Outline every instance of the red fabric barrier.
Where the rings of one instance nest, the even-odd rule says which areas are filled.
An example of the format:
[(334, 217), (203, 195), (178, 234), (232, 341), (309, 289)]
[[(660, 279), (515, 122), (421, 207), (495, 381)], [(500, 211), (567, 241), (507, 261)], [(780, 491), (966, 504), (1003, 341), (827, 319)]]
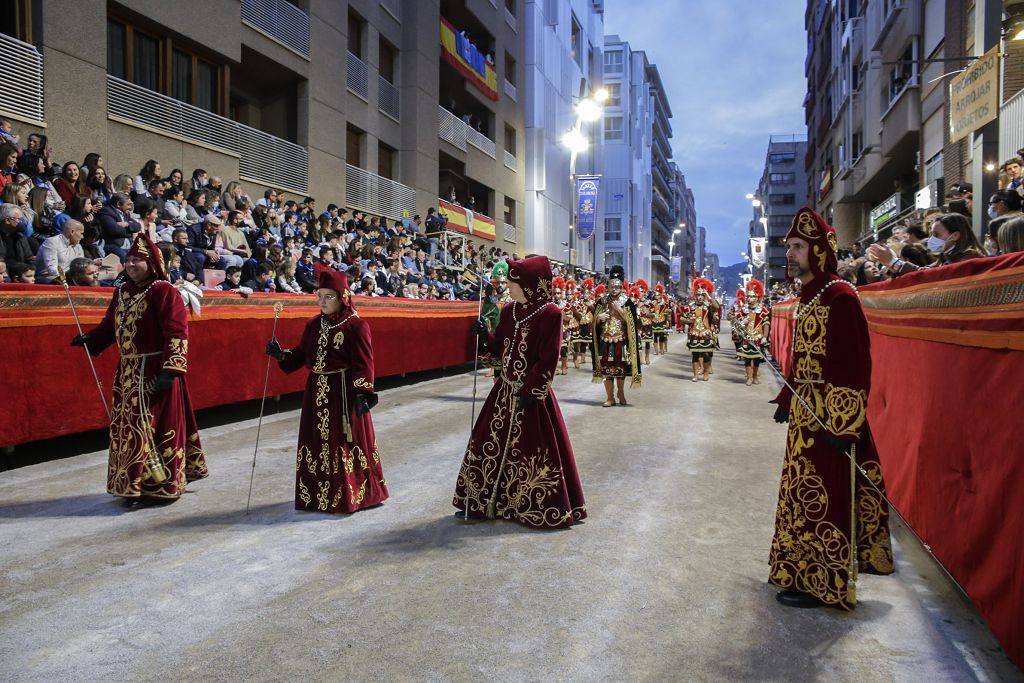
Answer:
[[(1011, 658), (1024, 669), (1024, 516), (1024, 448), (1016, 431), (1024, 398), (1024, 253), (976, 260), (906, 276), (860, 290), (871, 334), (873, 382), (867, 411), (892, 502), (966, 591)], [(795, 301), (773, 307), (772, 355), (788, 364)]]
[[(2, 384), (6, 399), (0, 426), (0, 445), (13, 445), (107, 426), (106, 417), (83, 350), (67, 346), (77, 331), (62, 287), (0, 284), (0, 347), (6, 351)], [(261, 397), (266, 363), (264, 348), (271, 333), (275, 301), (284, 303), (276, 334), (286, 348), (298, 342), (305, 322), (319, 311), (312, 295), (253, 295), (247, 298), (231, 292), (205, 292), (200, 318), (190, 313), (188, 370), (187, 380), (194, 407), (203, 408)], [(369, 322), (375, 350), (376, 376), (381, 377), (456, 365), (473, 360), (470, 327), (477, 314), (477, 303), (355, 297), (358, 312)], [(107, 288), (71, 288), (83, 328), (90, 329), (102, 318), (114, 290)], [(304, 371), (287, 376), (271, 364), (269, 395), (301, 391), (306, 380)], [(94, 361), (108, 398), (118, 357), (113, 347)]]

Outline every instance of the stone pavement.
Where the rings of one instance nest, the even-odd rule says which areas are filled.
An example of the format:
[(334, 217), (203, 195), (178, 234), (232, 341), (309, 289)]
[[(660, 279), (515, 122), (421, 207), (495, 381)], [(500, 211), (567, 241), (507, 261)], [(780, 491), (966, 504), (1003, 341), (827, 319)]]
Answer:
[[(299, 413), (291, 411), (265, 419), (251, 515), (244, 514), (256, 420), (203, 430), (211, 474), (171, 507), (125, 512), (104, 490), (106, 453), (92, 453), (0, 473), (0, 681), (192, 680), (463, 681), (888, 680), (1024, 680), (980, 621), (903, 529), (896, 528), (898, 574), (891, 577), (862, 576), (857, 611), (791, 610), (777, 604), (765, 576), (786, 429), (771, 420), (775, 387), (767, 367), (760, 386), (746, 387), (730, 350), (716, 354), (716, 373), (708, 383), (692, 383), (683, 338), (671, 335), (669, 356), (656, 357), (630, 407), (602, 408), (603, 391), (584, 369), (556, 379), (555, 389), (572, 438), (591, 518), (568, 531), (537, 532), (504, 521), (467, 525), (455, 521), (450, 500), (470, 425), (471, 375), (434, 380), (383, 392), (374, 417), (383, 464), (392, 497), (383, 507), (346, 517), (296, 512), (293, 508), (294, 446)], [(491, 383), (480, 379), (481, 399)]]

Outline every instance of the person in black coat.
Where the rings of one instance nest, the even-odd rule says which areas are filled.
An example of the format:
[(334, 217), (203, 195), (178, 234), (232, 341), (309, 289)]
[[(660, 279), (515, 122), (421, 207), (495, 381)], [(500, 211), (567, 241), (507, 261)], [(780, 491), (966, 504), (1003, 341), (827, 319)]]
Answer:
[(115, 193), (111, 198), (98, 212), (96, 218), (99, 225), (100, 235), (104, 242), (104, 249), (107, 254), (116, 253), (123, 264), (133, 235), (141, 229), (141, 225), (131, 217), (131, 201), (129, 195), (122, 193)]
[(187, 229), (179, 228), (172, 232), (172, 243), (175, 251), (181, 261), (180, 268), (185, 279), (191, 281), (203, 282), (204, 278), (203, 272), (206, 260), (206, 254), (202, 249), (191, 246)]
[(34, 266), (35, 260), (35, 251), (31, 242), (19, 228), (23, 215), (22, 209), (12, 204), (0, 204), (0, 260), (5, 261), (9, 272), (15, 264), (22, 263)]

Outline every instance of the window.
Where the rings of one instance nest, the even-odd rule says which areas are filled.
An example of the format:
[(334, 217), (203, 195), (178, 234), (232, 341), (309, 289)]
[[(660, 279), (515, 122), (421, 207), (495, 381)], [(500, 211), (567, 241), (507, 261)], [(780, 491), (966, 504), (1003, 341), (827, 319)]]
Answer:
[(137, 30), (133, 30), (133, 51), (131, 80), (138, 85), (154, 91), (160, 91), (160, 41), (156, 38), (148, 35)]
[(851, 151), (851, 156), (853, 160), (859, 159), (861, 157), (863, 149), (863, 135), (862, 131), (858, 131), (852, 134)]
[(776, 228), (783, 227), (789, 228), (792, 225), (793, 216), (787, 215), (771, 215), (769, 218), (769, 225)]
[(605, 217), (605, 224), (604, 239), (607, 241), (622, 241), (621, 217)]
[(397, 51), (392, 45), (382, 38), (379, 41), (379, 75), (392, 84), (396, 84), (396, 73)]
[(506, 196), (503, 201), (503, 212), (504, 222), (509, 225), (515, 225), (516, 213), (515, 208), (515, 201), (513, 198)]
[(382, 142), (378, 141), (378, 175), (390, 179), (394, 180), (394, 160), (395, 150)]
[(606, 106), (621, 106), (621, 84), (617, 83), (612, 83), (605, 86), (608, 93), (608, 98), (606, 102)]
[(614, 266), (624, 266), (624, 255), (622, 250), (614, 250), (612, 251), (605, 252), (605, 265), (606, 271)]
[(107, 47), (107, 73), (123, 80), (127, 78), (127, 70), (125, 49), (127, 28), (119, 22), (108, 20)]
[(506, 124), (505, 127), (505, 150), (510, 154), (517, 157), (517, 137), (515, 128)]
[(192, 83), (193, 79), (192, 64), (192, 56), (180, 50), (174, 49), (172, 57), (172, 79), (171, 96), (181, 101), (186, 102), (191, 104), (193, 100), (192, 93)]
[(505, 0), (505, 8), (513, 17), (516, 16), (516, 5), (515, 0)]
[(771, 173), (769, 179), (771, 183), (784, 184), (793, 184), (795, 181), (795, 173)]
[(358, 129), (350, 125), (346, 126), (346, 164), (362, 168), (362, 157), (361, 152), (363, 133)]
[(348, 15), (348, 29), (347, 48), (350, 53), (361, 59), (363, 58), (363, 37), (365, 21), (355, 13), (350, 11)]
[(942, 152), (940, 151), (926, 162), (925, 169), (925, 184), (927, 185), (932, 183), (939, 179), (944, 177), (944, 165)]
[(203, 109), (213, 112), (218, 110), (219, 77), (217, 68), (214, 64), (197, 58), (196, 95), (195, 105)]
[(619, 116), (609, 116), (604, 119), (604, 139), (609, 141), (622, 140), (624, 131), (623, 124), (623, 117)]
[(582, 47), (581, 43), (582, 37), (582, 29), (574, 14), (571, 20), (571, 55), (576, 64), (582, 68)]
[(604, 54), (604, 73), (623, 73), (623, 53), (620, 49), (615, 51), (606, 51)]
[(780, 153), (773, 153), (769, 155), (769, 162), (773, 164), (782, 163), (794, 162), (796, 158), (795, 152), (782, 152)]
[(790, 205), (795, 203), (795, 194), (771, 194), (769, 197), (769, 203), (771, 206)]
[(514, 86), (517, 84), (516, 76), (516, 60), (507, 52), (505, 52), (504, 63), (504, 79)]

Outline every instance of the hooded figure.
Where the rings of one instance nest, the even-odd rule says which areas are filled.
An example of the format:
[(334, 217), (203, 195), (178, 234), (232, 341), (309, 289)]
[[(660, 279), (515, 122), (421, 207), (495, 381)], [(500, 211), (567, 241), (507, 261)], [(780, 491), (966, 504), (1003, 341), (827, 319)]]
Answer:
[(787, 237), (787, 273), (802, 282), (801, 299), (797, 308), (788, 386), (777, 397), (776, 421), (789, 423), (774, 534), (770, 552), (769, 581), (784, 590), (777, 597), (784, 605), (804, 607), (824, 604), (848, 611), (856, 605), (856, 580), (859, 572), (890, 574), (893, 570), (887, 508), (877, 492), (854, 467), (859, 464), (878, 487), (884, 490), (882, 474), (867, 420), (867, 399), (870, 388), (871, 362), (867, 324), (856, 290), (837, 275), (837, 242), (835, 230), (813, 211), (805, 207), (797, 214)]
[(354, 308), (346, 274), (338, 271), (326, 271), (321, 274), (317, 293), (321, 314), (308, 321), (298, 345), (285, 351), (274, 338), (267, 344), (267, 354), (277, 359), (280, 369), (289, 374), (304, 366), (309, 369), (300, 421), (296, 465), (295, 507), (300, 510), (349, 513), (381, 504), (388, 496), (370, 412), (377, 402), (374, 386), (374, 365), (370, 328)]
[(208, 472), (185, 379), (188, 351), (188, 325), (187, 314), (178, 291), (167, 279), (161, 254), (147, 234), (138, 232), (126, 257), (126, 279), (116, 290), (104, 318), (95, 329), (74, 339), (71, 345), (83, 345), (95, 356), (116, 342), (120, 357), (113, 387), (107, 491), (125, 499), (127, 507), (139, 507), (158, 501), (175, 501), (184, 492), (187, 482), (207, 477)]
[(473, 326), (481, 347), (501, 361), (500, 380), (494, 383), (473, 429), (458, 477), (453, 504), (459, 511), (456, 516), (468, 519), (509, 519), (530, 527), (547, 528), (567, 527), (585, 518), (587, 513), (571, 446), (551, 385), (558, 363), (562, 339), (562, 312), (553, 302), (552, 272), (547, 257), (539, 256), (509, 262), (508, 281), (512, 303), (503, 307), (496, 332), (490, 332), (482, 319)]

